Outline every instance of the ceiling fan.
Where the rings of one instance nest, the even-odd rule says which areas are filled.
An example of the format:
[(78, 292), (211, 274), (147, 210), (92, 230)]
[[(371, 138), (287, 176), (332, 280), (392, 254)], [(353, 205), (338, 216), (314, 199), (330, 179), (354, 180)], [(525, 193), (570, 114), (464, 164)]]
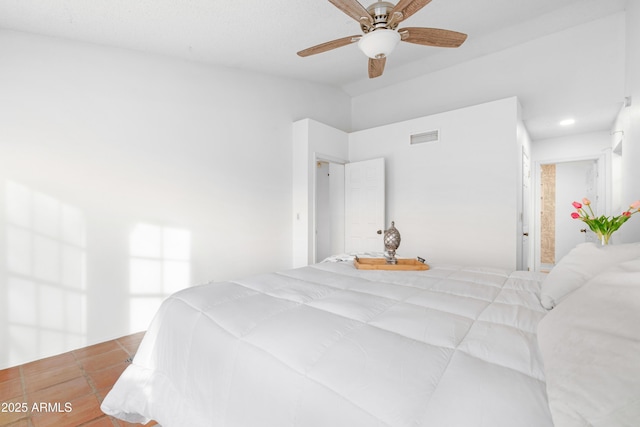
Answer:
[(387, 57), (400, 41), (429, 46), (457, 48), (467, 39), (467, 34), (448, 30), (432, 28), (409, 27), (397, 29), (399, 23), (405, 20), (432, 1), (430, 0), (401, 0), (395, 5), (386, 1), (377, 1), (365, 9), (357, 0), (328, 0), (346, 14), (360, 23), (364, 35), (354, 35), (327, 42), (299, 51), (297, 55), (304, 57), (324, 52), (357, 42), (359, 47), (369, 58), (368, 70), (369, 78), (379, 77), (383, 73)]

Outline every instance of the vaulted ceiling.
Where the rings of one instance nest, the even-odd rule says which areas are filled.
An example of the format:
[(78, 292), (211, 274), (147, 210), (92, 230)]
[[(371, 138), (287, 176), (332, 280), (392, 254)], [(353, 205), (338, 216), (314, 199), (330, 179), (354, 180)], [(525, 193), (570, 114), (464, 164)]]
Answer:
[[(326, 0), (272, 0), (268, 1), (232, 0), (1, 0), (0, 5), (0, 29), (7, 29), (162, 54), (202, 62), (257, 71), (287, 78), (305, 80), (339, 87), (352, 96), (356, 96), (490, 54), (624, 10), (627, 0), (434, 0), (402, 24), (408, 26), (445, 28), (469, 34), (469, 38), (460, 49), (444, 49), (401, 43), (388, 58), (384, 76), (376, 79), (367, 79), (367, 59), (354, 44), (307, 58), (297, 57), (296, 52), (307, 47), (338, 38), (361, 33), (358, 24)], [(610, 121), (618, 106), (611, 105), (611, 97), (593, 100), (592, 120)], [(548, 87), (528, 89), (552, 104), (554, 94)], [(544, 117), (530, 123), (540, 137), (554, 136), (543, 128)]]

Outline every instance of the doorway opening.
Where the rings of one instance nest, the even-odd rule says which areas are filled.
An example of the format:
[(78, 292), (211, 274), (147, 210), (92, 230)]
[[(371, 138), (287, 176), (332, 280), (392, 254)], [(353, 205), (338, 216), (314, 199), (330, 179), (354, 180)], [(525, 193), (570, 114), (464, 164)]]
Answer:
[(571, 202), (588, 198), (591, 202), (594, 211), (605, 211), (604, 184), (601, 171), (604, 163), (601, 158), (553, 162), (538, 165), (538, 176), (536, 216), (539, 231), (537, 241), (536, 271), (548, 271), (573, 248), (578, 244), (587, 241), (595, 241), (595, 236), (583, 222), (577, 221), (570, 216), (575, 210)]
[(319, 262), (330, 256), (344, 252), (344, 199), (344, 162), (327, 156), (316, 155), (314, 177), (315, 185), (313, 225), (313, 262)]
[(385, 174), (383, 158), (343, 163), (333, 159), (315, 154), (315, 162), (313, 207), (312, 260), (317, 263), (330, 256), (347, 252), (364, 252), (379, 251), (383, 249), (382, 236), (375, 231), (384, 229), (385, 205)]

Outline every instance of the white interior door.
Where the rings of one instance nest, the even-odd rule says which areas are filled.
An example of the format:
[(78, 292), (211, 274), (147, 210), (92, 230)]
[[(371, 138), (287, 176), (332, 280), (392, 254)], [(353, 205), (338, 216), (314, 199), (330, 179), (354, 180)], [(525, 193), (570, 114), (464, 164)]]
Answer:
[(384, 158), (345, 164), (345, 252), (351, 252), (384, 251), (383, 235), (376, 234), (378, 230), (385, 230), (385, 175)]
[(521, 256), (521, 269), (527, 271), (530, 269), (529, 260), (530, 255), (529, 252), (530, 243), (529, 236), (529, 223), (530, 203), (531, 191), (530, 193), (531, 180), (530, 161), (527, 153), (523, 151), (522, 156), (522, 210), (521, 217), (522, 221), (521, 240), (522, 247)]
[(330, 245), (331, 255), (339, 254), (345, 252), (344, 246), (345, 232), (345, 167), (343, 164), (329, 163), (330, 195), (330, 201), (331, 243)]

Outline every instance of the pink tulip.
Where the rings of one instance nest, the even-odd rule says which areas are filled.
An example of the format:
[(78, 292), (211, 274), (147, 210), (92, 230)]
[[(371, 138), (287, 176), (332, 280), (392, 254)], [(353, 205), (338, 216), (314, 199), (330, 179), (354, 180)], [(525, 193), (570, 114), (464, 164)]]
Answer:
[(572, 211), (571, 216), (573, 219), (577, 219), (581, 217), (580, 216), (577, 212), (573, 212)]
[(627, 211), (625, 212), (624, 213), (623, 211), (622, 216), (629, 217), (631, 216), (631, 212)]
[(582, 204), (578, 203), (580, 202), (575, 202), (575, 201), (571, 204), (577, 209), (578, 209), (582, 208)]
[(640, 207), (640, 200), (638, 200), (634, 202), (630, 205), (630, 209), (639, 209)]
[(583, 205), (588, 205), (586, 206), (590, 205), (591, 202), (590, 201), (588, 198), (583, 198), (582, 201)]

